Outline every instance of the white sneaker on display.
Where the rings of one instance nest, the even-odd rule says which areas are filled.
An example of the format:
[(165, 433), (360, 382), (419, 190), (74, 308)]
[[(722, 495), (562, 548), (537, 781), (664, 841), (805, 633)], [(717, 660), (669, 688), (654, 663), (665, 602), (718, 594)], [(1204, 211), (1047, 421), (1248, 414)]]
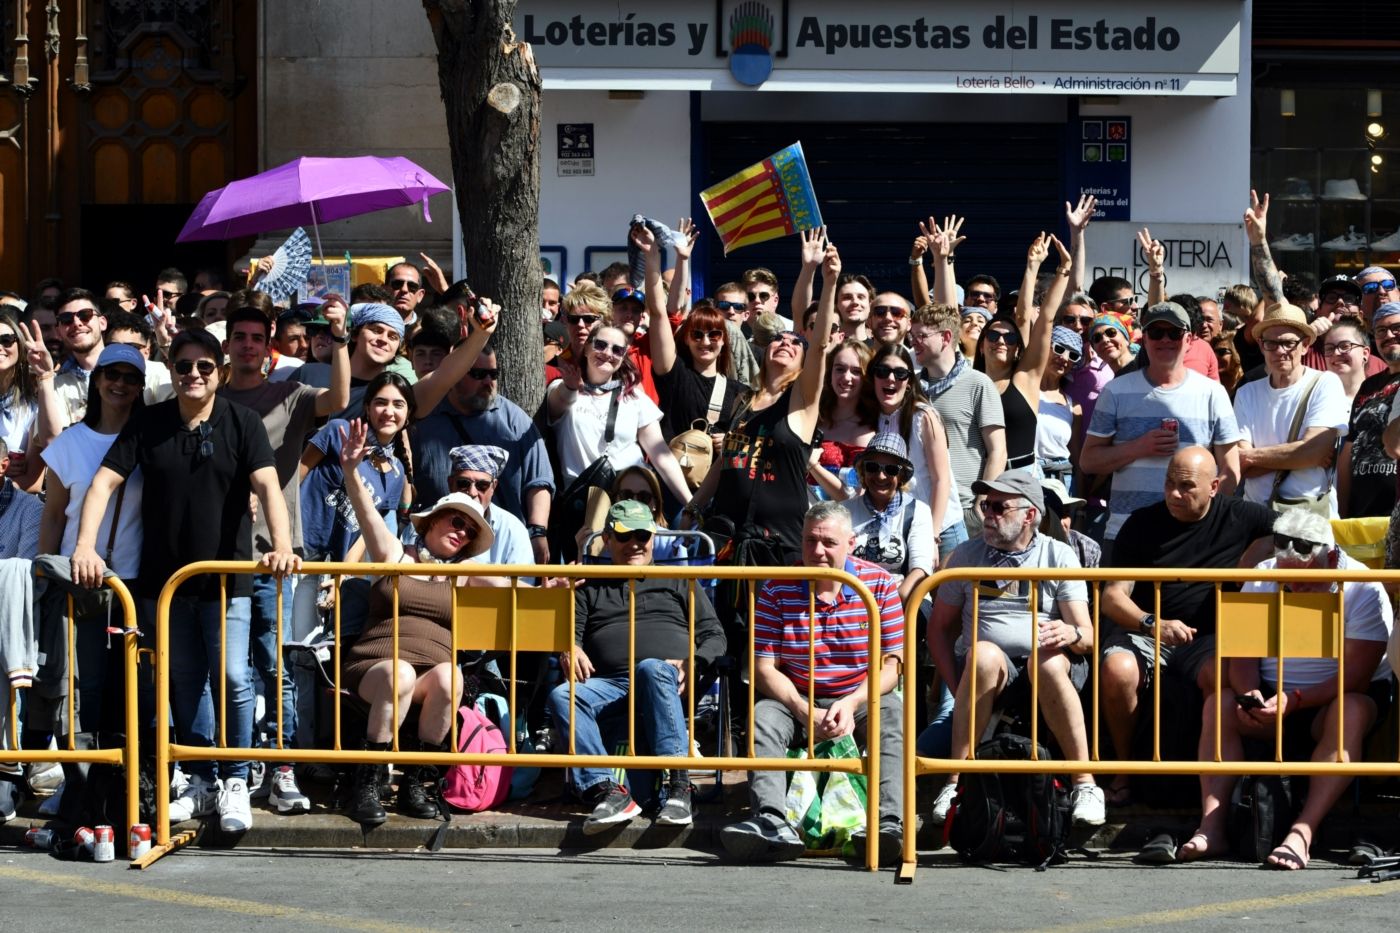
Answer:
[(247, 781), (242, 778), (231, 778), (225, 782), (217, 800), (217, 807), (220, 817), (220, 827), (223, 832), (230, 833), (245, 832), (252, 827), (253, 820), (250, 803), (250, 795)]
[(1322, 249), (1337, 251), (1354, 251), (1368, 248), (1368, 244), (1365, 236), (1355, 230), (1355, 226), (1350, 226), (1346, 233), (1320, 244)]
[(1373, 251), (1390, 252), (1400, 252), (1400, 230), (1397, 231), (1386, 237), (1371, 242), (1370, 247)]
[(1312, 234), (1291, 234), (1269, 244), (1272, 251), (1280, 252), (1285, 251), (1299, 251), (1310, 250), (1314, 248), (1314, 239)]

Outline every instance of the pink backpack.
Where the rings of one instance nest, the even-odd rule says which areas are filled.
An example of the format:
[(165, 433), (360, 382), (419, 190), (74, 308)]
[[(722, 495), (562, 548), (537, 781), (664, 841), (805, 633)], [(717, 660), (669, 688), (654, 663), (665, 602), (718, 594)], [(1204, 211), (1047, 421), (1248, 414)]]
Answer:
[[(495, 808), (506, 800), (510, 790), (513, 767), (497, 765), (463, 764), (448, 768), (443, 785), (443, 797), (450, 806), (459, 811), (476, 812)], [(461, 706), (458, 711), (460, 722), (458, 751), (465, 753), (482, 754), (507, 752), (508, 746), (497, 725), (473, 707)]]

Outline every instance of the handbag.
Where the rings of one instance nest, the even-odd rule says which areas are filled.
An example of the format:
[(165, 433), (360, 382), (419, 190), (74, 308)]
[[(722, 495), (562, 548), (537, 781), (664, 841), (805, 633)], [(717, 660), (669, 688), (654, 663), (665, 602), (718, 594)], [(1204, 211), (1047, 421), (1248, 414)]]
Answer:
[[(1303, 509), (1330, 519), (1331, 511), (1330, 495), (1331, 487), (1331, 472), (1325, 470), (1327, 481), (1322, 491), (1318, 495), (1295, 497), (1284, 497), (1279, 495), (1282, 484), (1293, 470), (1277, 470), (1268, 501), (1269, 506), (1279, 513), (1291, 509)], [(1293, 417), (1286, 443), (1294, 443), (1299, 439), (1303, 419), (1312, 394), (1321, 378), (1321, 374), (1314, 374), (1302, 397)]]
[[(865, 775), (840, 772), (797, 771), (792, 773), (784, 808), (787, 821), (796, 827), (807, 851), (847, 855), (854, 853), (851, 835), (865, 827), (868, 787)], [(814, 745), (814, 757), (820, 759), (859, 758), (861, 751), (850, 734), (834, 739), (822, 741)], [(788, 751), (788, 758), (806, 759), (806, 749)]]
[(713, 461), (713, 443), (711, 432), (720, 417), (727, 381), (723, 375), (716, 375), (705, 419), (693, 419), (689, 429), (678, 434), (670, 441), (669, 446), (679, 465), (692, 492), (698, 488), (708, 473)]

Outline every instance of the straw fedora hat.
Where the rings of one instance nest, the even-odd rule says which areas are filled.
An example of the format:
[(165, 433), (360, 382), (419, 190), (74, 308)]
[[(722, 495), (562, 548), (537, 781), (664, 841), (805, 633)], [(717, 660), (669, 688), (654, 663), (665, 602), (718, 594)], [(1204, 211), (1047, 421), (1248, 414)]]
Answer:
[(1316, 335), (1309, 323), (1305, 312), (1293, 304), (1283, 303), (1267, 306), (1263, 319), (1254, 325), (1251, 332), (1256, 342), (1261, 341), (1266, 330), (1276, 327), (1286, 327), (1297, 332), (1305, 344), (1310, 344)]

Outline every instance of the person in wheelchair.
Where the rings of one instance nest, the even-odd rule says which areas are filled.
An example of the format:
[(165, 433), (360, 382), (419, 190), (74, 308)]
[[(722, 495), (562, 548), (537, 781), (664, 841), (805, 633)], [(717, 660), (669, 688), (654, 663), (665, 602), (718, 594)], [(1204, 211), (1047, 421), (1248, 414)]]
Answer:
[[(690, 629), (689, 586), (684, 579), (589, 579), (575, 590), (575, 645), (559, 657), (562, 668), (573, 671), (574, 749), (579, 754), (608, 754), (603, 734), (620, 721), (625, 735), (629, 693), (634, 692), (628, 654), (635, 658), (635, 703), (637, 740), (654, 756), (687, 756), (691, 748), (682, 696), (689, 684)], [(624, 499), (609, 507), (603, 538), (614, 565), (651, 566), (657, 525), (650, 508), (634, 499)], [(610, 769), (599, 767), (572, 768), (574, 791), (594, 808), (582, 827), (589, 836), (634, 819), (642, 810), (627, 788), (613, 781)], [(694, 587), (695, 674), (709, 666), (725, 652), (726, 640), (718, 618), (702, 588)], [(685, 770), (672, 770), (657, 824), (688, 825), (692, 822), (690, 777)], [(570, 685), (566, 680), (551, 692), (547, 705), (557, 734), (567, 744), (570, 728)], [(636, 628), (632, 654), (629, 620), (634, 585)]]
[[(456, 578), (444, 574), (445, 565), (466, 561), (490, 548), (494, 536), (477, 501), (459, 492), (449, 493), (428, 510), (411, 515), (417, 543), (406, 546), (388, 529), (364, 482), (350, 481), (345, 490), (358, 519), (368, 558), (375, 563), (415, 563), (423, 565), (423, 574), (398, 577), (397, 660), (394, 655), (395, 618), (394, 578), (384, 576), (373, 582), (365, 631), (344, 653), (342, 685), (369, 705), (365, 750), (389, 751), (394, 736), (413, 706), (419, 706), (417, 738), (400, 743), (403, 750), (446, 751), (451, 720), (460, 700), (463, 680), (453, 661), (452, 613), (454, 584), (497, 585), (502, 579), (481, 577)], [(438, 768), (428, 766), (405, 768), (395, 803), (400, 814), (425, 819), (439, 816), (438, 800), (430, 793), (438, 778)], [(357, 765), (348, 816), (365, 826), (379, 825), (388, 818), (380, 802), (379, 765)], [(341, 462), (345, 477), (354, 477), (369, 444), (366, 424), (352, 421), (342, 441)], [(398, 721), (394, 720), (395, 669), (397, 665)]]
[[(983, 538), (962, 543), (953, 553), (944, 567), (987, 567), (990, 579), (950, 581), (939, 588), (929, 628), (929, 646), (936, 668), (957, 675), (951, 759), (965, 759), (984, 732), (995, 707), (1015, 708), (1028, 700), (1032, 637), (1038, 638), (1039, 707), (1065, 758), (1085, 761), (1089, 755), (1084, 713), (1078, 693), (1087, 681), (1093, 638), (1084, 581), (1039, 581), (1038, 616), (1033, 624), (1030, 613), (1031, 581), (995, 580), (995, 568), (1080, 568), (1072, 548), (1038, 532), (1045, 507), (1041, 482), (1030, 469), (1004, 471), (994, 482), (974, 482), (972, 490), (983, 499)], [(1106, 821), (1104, 795), (1090, 774), (1073, 775), (1072, 803), (1074, 823), (1096, 826)], [(973, 586), (977, 587), (976, 722), (971, 722), (973, 679), (966, 670), (973, 623)], [(958, 775), (951, 775), (933, 802), (932, 822), (943, 824), (955, 795)]]

